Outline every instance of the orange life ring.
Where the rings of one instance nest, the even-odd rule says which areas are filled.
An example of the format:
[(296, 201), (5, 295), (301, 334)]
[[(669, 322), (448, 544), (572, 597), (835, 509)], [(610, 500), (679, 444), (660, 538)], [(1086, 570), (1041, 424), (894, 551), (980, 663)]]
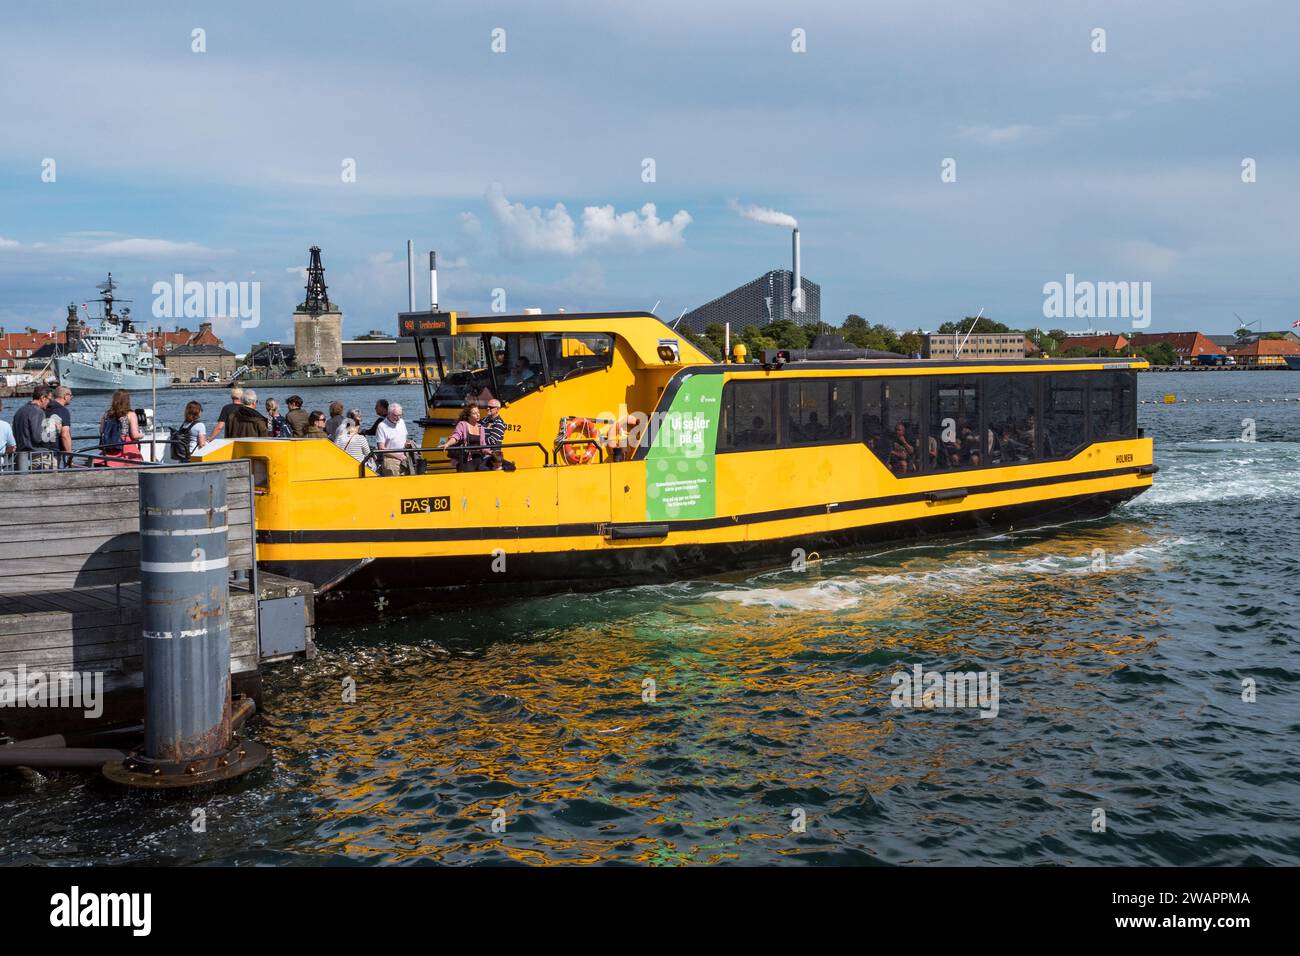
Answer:
[(590, 462), (598, 453), (597, 443), (598, 432), (594, 422), (584, 418), (576, 417), (569, 420), (563, 429), (563, 440), (567, 442), (573, 440), (574, 444), (565, 444), (561, 446), (563, 456), (569, 464), (584, 464)]

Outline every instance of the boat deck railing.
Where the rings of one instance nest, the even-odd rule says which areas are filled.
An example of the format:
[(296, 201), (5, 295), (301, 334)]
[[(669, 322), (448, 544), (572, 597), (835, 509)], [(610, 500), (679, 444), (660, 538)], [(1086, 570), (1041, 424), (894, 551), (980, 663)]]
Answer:
[[(590, 445), (596, 448), (601, 464), (606, 461), (604, 445), (598, 439), (569, 439), (555, 442), (554, 455), (540, 442), (505, 443), (498, 445), (476, 446), (481, 451), (500, 451), (519, 448), (535, 449), (541, 452), (543, 459), (543, 467), (551, 467), (560, 464), (561, 448), (570, 445)], [(448, 454), (456, 448), (449, 449), (444, 446), (414, 447), (400, 449), (371, 450), (358, 464), (358, 476), (362, 478), (378, 473), (372, 465), (385, 455), (396, 456), (411, 456), (431, 452)], [(429, 465), (425, 473), (456, 473), (457, 469), (448, 461)]]

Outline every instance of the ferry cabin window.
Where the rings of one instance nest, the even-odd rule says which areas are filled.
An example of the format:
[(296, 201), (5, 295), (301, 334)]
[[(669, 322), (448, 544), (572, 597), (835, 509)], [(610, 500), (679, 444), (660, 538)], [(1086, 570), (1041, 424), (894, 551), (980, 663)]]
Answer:
[(986, 457), (989, 465), (1005, 465), (1034, 460), (1038, 457), (1036, 446), (1035, 392), (1038, 379), (1037, 375), (989, 375), (984, 382), (984, 393), (987, 418)]
[(1087, 383), (1086, 373), (1050, 373), (1045, 384), (1042, 412), (1042, 453), (1044, 458), (1066, 458), (1072, 456), (1086, 441), (1085, 403)]
[(1092, 441), (1127, 439), (1136, 437), (1135, 422), (1135, 372), (1126, 371), (1113, 371), (1107, 370), (1086, 373), (1090, 395), (1090, 436)]
[(859, 434), (863, 443), (884, 464), (888, 467), (890, 460), (891, 443), (885, 431), (882, 401), (882, 380), (874, 378), (862, 379), (859, 386), (859, 415), (860, 425)]
[(777, 388), (775, 383), (764, 381), (734, 381), (726, 384), (723, 395), (722, 421), (719, 430), (718, 445), (720, 450), (752, 450), (776, 447), (776, 433), (774, 413)]
[(545, 376), (538, 339), (536, 333), (508, 333), (501, 335), (468, 333), (441, 339), (443, 354), (447, 362), (447, 374), (434, 391), (434, 404), (439, 407), (460, 407), (469, 399), (482, 401), (485, 393), (494, 394), (504, 403), (517, 399), (544, 383)]
[(824, 379), (820, 380), (788, 381), (785, 385), (785, 426), (786, 444), (801, 445), (848, 441), (852, 438), (852, 408), (853, 382), (849, 379)]
[(601, 333), (564, 333), (556, 332), (542, 334), (546, 358), (547, 370), (552, 381), (561, 381), (568, 377), (591, 370), (608, 368), (612, 361), (613, 351), (613, 336)]
[(916, 380), (893, 377), (888, 377), (882, 380), (881, 391), (882, 416), (885, 429), (885, 441), (888, 446), (886, 465), (897, 476), (902, 477), (920, 473), (922, 460), (920, 452), (922, 384)]
[(931, 378), (929, 382), (930, 390), (930, 425), (927, 454), (927, 469), (932, 472), (979, 466), (984, 463), (979, 434), (980, 421), (975, 380)]

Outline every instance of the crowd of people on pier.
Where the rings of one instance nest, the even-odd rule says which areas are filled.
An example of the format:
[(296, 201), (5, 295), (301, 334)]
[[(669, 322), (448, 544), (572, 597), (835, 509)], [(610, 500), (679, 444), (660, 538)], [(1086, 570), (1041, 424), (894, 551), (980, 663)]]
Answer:
[[(192, 400), (185, 405), (181, 422), (170, 430), (170, 438), (154, 439), (144, 408), (133, 408), (128, 390), (115, 390), (98, 421), (98, 446), (73, 454), (70, 406), (73, 395), (70, 387), (35, 385), (31, 398), (14, 413), (12, 425), (0, 417), (0, 454), (7, 459), (23, 453), (25, 467), (35, 471), (89, 465), (119, 467), (148, 460), (190, 462), (198, 450), (218, 439), (265, 438), (305, 438), (327, 440), (376, 473), (386, 476), (416, 473), (424, 466), (407, 426), (401, 404), (380, 398), (374, 406), (375, 419), (367, 424), (358, 409), (347, 410), (335, 399), (326, 410), (306, 410), (301, 395), (289, 395), (282, 408), (277, 400), (269, 397), (261, 409), (255, 389), (232, 386), (229, 400), (207, 424), (202, 403)], [(514, 470), (500, 452), (506, 430), (499, 399), (487, 398), (482, 408), (474, 399), (468, 399), (455, 429), (445, 447), (457, 471)]]

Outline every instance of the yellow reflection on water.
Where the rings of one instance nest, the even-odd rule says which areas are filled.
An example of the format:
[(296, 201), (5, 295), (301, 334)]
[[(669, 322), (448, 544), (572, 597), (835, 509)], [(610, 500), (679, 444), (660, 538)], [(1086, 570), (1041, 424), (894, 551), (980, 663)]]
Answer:
[[(802, 799), (840, 808), (883, 797), (894, 787), (948, 781), (971, 767), (969, 746), (954, 735), (954, 718), (920, 719), (890, 706), (891, 674), (912, 668), (1000, 671), (1004, 708), (1051, 726), (1094, 720), (1096, 678), (1146, 656), (1161, 639), (1161, 608), (1132, 601), (1134, 578), (1157, 575), (1175, 558), (1178, 544), (1142, 528), (1111, 523), (1036, 541), (990, 543), (950, 552), (913, 548), (867, 559), (823, 563), (813, 573), (760, 575), (747, 580), (569, 597), (536, 604), (536, 627), (462, 651), (446, 640), (449, 619), (437, 614), (325, 639), (319, 659), (271, 679), (264, 736), (316, 821), (311, 851), (389, 862), (504, 860), (541, 865), (619, 861), (658, 865), (715, 862), (793, 851), (788, 809)], [(344, 704), (338, 688), (345, 675), (356, 679), (357, 702)], [(998, 722), (971, 717), (976, 733), (999, 734)], [(646, 678), (654, 681), (655, 702), (643, 702)], [(493, 814), (504, 810), (505, 832), (493, 831)], [(1005, 751), (1013, 759), (1026, 745), (1013, 741)]]

